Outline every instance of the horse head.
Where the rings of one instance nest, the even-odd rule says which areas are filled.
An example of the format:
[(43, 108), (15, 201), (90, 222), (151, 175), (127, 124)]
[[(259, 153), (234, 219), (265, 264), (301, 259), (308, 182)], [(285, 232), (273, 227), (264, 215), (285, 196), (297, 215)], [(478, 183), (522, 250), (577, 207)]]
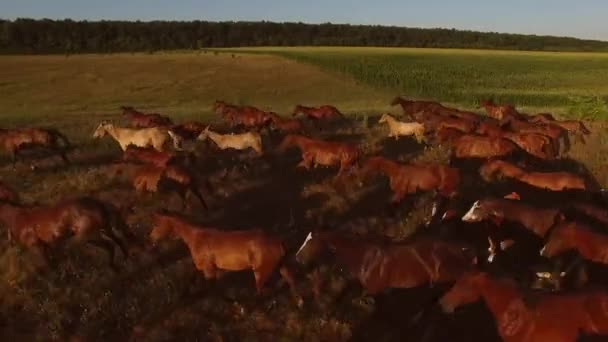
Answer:
[(301, 246), (298, 250), (295, 255), (296, 261), (302, 264), (307, 264), (311, 262), (319, 256), (323, 251), (325, 246), (324, 242), (317, 232), (311, 232), (307, 236)]
[(459, 280), (454, 284), (452, 288), (448, 291), (440, 298), (439, 303), (445, 313), (453, 313), (455, 309), (466, 304), (469, 304), (478, 301), (481, 297), (479, 286), (479, 282), (482, 278), (486, 277), (486, 273), (476, 272), (467, 272), (461, 276)]
[(478, 200), (472, 206), (468, 212), (462, 217), (462, 221), (467, 222), (480, 222), (488, 218), (491, 214), (484, 205), (484, 201)]
[(384, 115), (383, 113), (378, 122), (379, 123), (385, 123), (389, 121), (394, 121), (394, 119), (390, 114), (386, 113)]
[(98, 138), (106, 136), (108, 133), (108, 129), (112, 129), (114, 127), (112, 123), (106, 121), (102, 121), (97, 127), (94, 132), (93, 134), (93, 138)]
[(203, 129), (199, 135), (198, 134), (197, 140), (204, 140), (208, 138), (210, 130), (210, 125), (207, 126), (207, 127)]
[(149, 235), (149, 238), (152, 244), (152, 245), (156, 245), (160, 241), (170, 237), (174, 239), (177, 238), (174, 229), (174, 224), (172, 221), (173, 217), (169, 215), (168, 211), (164, 210), (161, 210), (153, 214), (153, 226)]
[(540, 252), (540, 255), (544, 257), (551, 258), (564, 252), (572, 248), (568, 242), (574, 240), (577, 228), (574, 223), (564, 223), (557, 226), (553, 231), (550, 236), (549, 240), (543, 247)]

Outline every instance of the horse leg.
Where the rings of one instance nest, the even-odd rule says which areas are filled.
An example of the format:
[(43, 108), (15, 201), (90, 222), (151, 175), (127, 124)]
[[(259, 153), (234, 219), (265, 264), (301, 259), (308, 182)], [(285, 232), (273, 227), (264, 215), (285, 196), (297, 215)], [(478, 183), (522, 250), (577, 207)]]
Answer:
[(115, 234), (113, 228), (115, 227), (111, 227), (109, 231), (106, 232), (108, 237), (112, 242), (118, 246), (121, 251), (121, 252), (125, 258), (128, 258), (128, 247), (125, 241), (124, 241)]
[(263, 289), (265, 283), (272, 274), (273, 270), (274, 270), (275, 264), (269, 262), (265, 260), (262, 260), (262, 264), (257, 267), (257, 268), (253, 270), (256, 284), (257, 295), (262, 295)]
[(206, 211), (210, 210), (209, 209), (207, 204), (199, 190), (196, 186), (192, 185), (190, 188), (190, 192), (198, 199), (205, 210)]
[(285, 281), (288, 285), (290, 289), (290, 291), (295, 300), (296, 300), (298, 307), (302, 307), (303, 305), (303, 299), (301, 295), (299, 293), (296, 286), (295, 281), (292, 270), (288, 267), (286, 266), (282, 266), (279, 270), (281, 276)]

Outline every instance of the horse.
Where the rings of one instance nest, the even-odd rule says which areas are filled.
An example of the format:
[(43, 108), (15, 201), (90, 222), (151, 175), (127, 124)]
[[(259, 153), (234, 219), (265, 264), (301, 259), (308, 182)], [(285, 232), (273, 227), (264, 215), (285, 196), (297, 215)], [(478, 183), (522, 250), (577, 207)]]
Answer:
[(179, 238), (188, 246), (196, 269), (202, 272), (206, 279), (218, 279), (224, 271), (228, 272), (248, 270), (253, 271), (257, 293), (261, 295), (265, 284), (278, 266), (280, 274), (289, 286), (293, 294), (298, 298), (294, 280), (290, 270), (282, 264), (285, 254), (284, 241), (279, 237), (271, 235), (259, 229), (226, 231), (215, 228), (203, 227), (188, 222), (182, 217), (164, 212), (158, 212), (153, 215), (153, 227), (149, 235), (151, 241), (155, 246), (161, 240), (170, 237), (174, 239)]
[(232, 127), (243, 126), (249, 128), (255, 128), (260, 129), (269, 125), (273, 117), (269, 113), (252, 106), (240, 106), (230, 105), (222, 101), (216, 101), (214, 104), (214, 111), (219, 114), (221, 114), (224, 121), (228, 123)]
[(496, 198), (486, 198), (475, 202), (467, 213), (462, 217), (462, 221), (467, 222), (479, 222), (491, 219), (499, 226), (503, 220), (519, 223), (531, 232), (541, 238), (542, 238), (555, 226), (564, 220), (564, 216), (560, 210), (551, 208), (542, 209), (525, 204), (517, 200), (513, 200)]
[(452, 144), (456, 140), (466, 134), (457, 129), (451, 128), (442, 127), (434, 132), (434, 137), (433, 144), (440, 144), (447, 143)]
[(496, 157), (502, 157), (510, 155), (521, 150), (516, 144), (505, 138), (496, 138), (473, 135), (464, 135), (455, 139), (452, 144), (452, 152), (455, 157), (461, 159), (486, 159)]
[(398, 204), (406, 194), (413, 194), (422, 191), (431, 191), (435, 190), (445, 197), (452, 197), (456, 195), (460, 180), (460, 174), (458, 169), (449, 167), (442, 165), (403, 165), (393, 161), (380, 157), (371, 157), (364, 162), (361, 171), (361, 175), (368, 175), (373, 173), (382, 172), (389, 178), (390, 186), (394, 194), (391, 201)]
[(130, 123), (134, 128), (146, 128), (162, 126), (170, 126), (174, 124), (171, 119), (165, 116), (156, 113), (148, 114), (140, 112), (131, 107), (125, 106), (120, 107), (123, 111), (123, 115)]
[(284, 133), (297, 133), (303, 131), (303, 126), (301, 121), (297, 119), (292, 119), (284, 118), (275, 113), (271, 112), (268, 114), (271, 118), (271, 127), (276, 130), (278, 130)]
[(360, 150), (356, 145), (347, 143), (323, 141), (324, 140), (315, 140), (301, 135), (289, 134), (282, 141), (277, 150), (283, 152), (292, 147), (297, 147), (301, 150), (302, 160), (297, 167), (302, 167), (308, 170), (314, 165), (329, 166), (339, 165), (339, 169), (337, 177), (341, 176), (347, 169), (352, 167), (358, 160), (360, 155)]
[(535, 133), (547, 136), (551, 138), (554, 144), (561, 153), (567, 153), (570, 149), (570, 142), (567, 131), (558, 126), (551, 124), (542, 124), (544, 125), (530, 123), (523, 120), (511, 120), (502, 127), (509, 128), (513, 131), (519, 133)]
[(181, 137), (182, 139), (187, 140), (195, 140), (200, 134), (208, 125), (200, 122), (194, 121), (189, 121), (184, 123), (176, 125), (171, 126), (170, 130)]
[(47, 248), (55, 244), (60, 239), (71, 235), (70, 244), (86, 242), (103, 249), (108, 253), (110, 266), (114, 269), (114, 245), (118, 246), (126, 258), (128, 255), (126, 243), (115, 232), (120, 231), (125, 237), (129, 235), (127, 227), (117, 209), (109, 204), (90, 197), (81, 197), (76, 199), (65, 200), (51, 206), (28, 206), (5, 202), (0, 202), (0, 220), (8, 229), (9, 241), (15, 240), (37, 255), (46, 263), (47, 257)]
[[(205, 210), (209, 210), (207, 204), (199, 190), (199, 185), (195, 176), (186, 169), (178, 165), (169, 165), (164, 167), (160, 167), (151, 165), (144, 165), (135, 170), (132, 180), (132, 185), (137, 192), (147, 192), (172, 191), (176, 191), (182, 200), (183, 205), (187, 204), (187, 197), (188, 193), (193, 194), (198, 199)], [(205, 182), (208, 189), (211, 189), (210, 183)]]
[(522, 120), (523, 116), (516, 110), (514, 106), (508, 104), (506, 105), (499, 105), (495, 104), (492, 100), (480, 100), (480, 106), (484, 108), (488, 116), (494, 118), (502, 123), (510, 121), (514, 119), (517, 120)]
[(3, 201), (13, 203), (18, 203), (19, 201), (19, 197), (17, 193), (8, 186), (2, 182), (0, 182), (0, 201)]
[(582, 121), (572, 120), (560, 120), (550, 119), (543, 116), (539, 116), (527, 121), (534, 123), (551, 124), (558, 126), (567, 131), (575, 135), (584, 143), (585, 141), (583, 137), (584, 135), (588, 135), (592, 132), (586, 127)]
[(180, 140), (166, 128), (156, 127), (136, 129), (115, 127), (112, 123), (105, 122), (101, 122), (97, 127), (93, 135), (94, 138), (100, 138), (109, 135), (118, 142), (122, 150), (126, 151), (129, 145), (133, 145), (139, 147), (152, 147), (158, 151), (163, 151), (166, 143), (172, 141), (175, 149), (177, 150), (181, 149), (180, 144)]
[(568, 294), (539, 294), (534, 300), (534, 304), (528, 304), (513, 281), (492, 278), (489, 274), (482, 272), (468, 272), (461, 277), (449, 291), (444, 294), (439, 303), (445, 313), (453, 313), (455, 309), (464, 305), (476, 302), (482, 299), (495, 319), (498, 332), (502, 339), (507, 342), (531, 342), (536, 341), (573, 342), (578, 339), (579, 333), (604, 335), (608, 334), (608, 294), (600, 290), (592, 290)]
[(576, 250), (584, 259), (601, 264), (608, 265), (608, 255), (607, 251), (608, 243), (608, 235), (595, 232), (587, 225), (577, 222), (563, 222), (555, 227), (549, 236), (548, 240), (540, 252), (540, 255), (549, 258), (551, 258), (570, 250)]
[(389, 137), (393, 137), (397, 140), (400, 136), (414, 136), (418, 143), (422, 143), (424, 139), (425, 128), (423, 124), (418, 123), (414, 122), (401, 122), (397, 120), (389, 114), (383, 114), (378, 122), (381, 123), (387, 123), (389, 130)]
[(401, 97), (395, 97), (391, 103), (391, 106), (399, 105), (402, 107), (404, 114), (411, 116), (416, 113), (425, 112), (432, 112), (436, 108), (443, 106), (437, 102), (431, 101), (425, 101), (407, 100)]
[(21, 151), (33, 147), (42, 147), (58, 153), (64, 162), (69, 165), (65, 150), (71, 146), (70, 142), (64, 134), (54, 129), (32, 128), (22, 128), (20, 129), (0, 129), (0, 145), (8, 152), (12, 155), (13, 166), (15, 165)]
[(146, 148), (130, 145), (123, 153), (122, 157), (122, 161), (129, 162), (140, 162), (146, 164), (150, 164), (159, 167), (163, 168), (171, 164), (176, 162), (177, 157), (174, 153), (162, 151), (158, 151), (153, 148)]
[(292, 114), (293, 118), (299, 114), (304, 114), (307, 118), (315, 120), (329, 120), (333, 119), (344, 118), (344, 116), (336, 107), (329, 105), (324, 105), (317, 107), (309, 107), (301, 105), (296, 105)]
[(214, 142), (219, 148), (223, 150), (227, 149), (244, 150), (251, 148), (260, 155), (263, 153), (262, 146), (262, 142), (260, 134), (255, 132), (249, 132), (238, 134), (220, 134), (210, 131), (209, 126), (196, 138), (199, 140), (205, 140), (208, 138)]
[(608, 225), (608, 209), (603, 207), (599, 207), (592, 204), (584, 203), (573, 203), (571, 206), (572, 209), (585, 215), (603, 224)]
[(355, 238), (340, 232), (310, 232), (296, 254), (296, 260), (302, 264), (319, 259), (324, 251), (330, 251), (335, 257), (337, 262), (347, 270), (353, 277), (357, 278), (367, 294), (375, 295), (389, 288), (400, 288), (404, 289), (455, 281), (461, 274), (470, 269), (476, 261), (470, 252), (469, 246), (428, 238), (418, 238), (407, 243), (379, 243)]
[(553, 191), (576, 190), (586, 191), (591, 189), (588, 183), (583, 177), (567, 172), (528, 172), (508, 162), (499, 160), (491, 160), (486, 163), (480, 168), (479, 173), (486, 182), (491, 182), (498, 174), (499, 178), (505, 177), (512, 178), (537, 188)]

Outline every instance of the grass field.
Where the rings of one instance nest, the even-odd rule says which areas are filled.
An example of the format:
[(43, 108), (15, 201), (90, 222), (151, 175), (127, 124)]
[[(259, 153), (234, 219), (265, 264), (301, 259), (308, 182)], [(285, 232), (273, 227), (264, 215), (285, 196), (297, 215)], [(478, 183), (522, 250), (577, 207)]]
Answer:
[[(101, 119), (120, 120), (119, 106), (128, 105), (169, 115), (177, 121), (190, 119), (217, 123), (210, 109), (213, 100), (220, 99), (289, 114), (295, 104), (333, 104), (354, 118), (345, 125), (321, 132), (308, 127), (314, 136), (359, 142), (367, 155), (378, 153), (402, 161), (446, 161), (446, 149), (384, 139), (386, 129), (365, 118), (386, 111), (401, 112), (387, 105), (395, 95), (420, 96), (475, 110), (477, 98), (488, 96), (510, 101), (531, 111), (554, 110), (558, 115), (591, 114), (596, 120), (606, 114), (604, 101), (608, 95), (608, 54), (558, 54), (444, 50), (327, 48), (231, 49), (219, 52), (57, 56), (0, 56), (0, 127), (29, 126), (54, 126), (67, 134), (77, 147), (69, 153), (74, 164), (65, 167), (52, 157), (35, 161), (40, 168), (33, 172), (24, 161), (14, 171), (7, 156), (0, 154), (0, 179), (19, 191), (25, 203), (54, 203), (61, 198), (87, 194), (120, 204), (136, 203), (128, 222), (142, 241), (150, 226), (150, 214), (161, 207), (179, 208), (174, 197), (162, 195), (135, 195), (127, 181), (108, 177), (109, 164), (121, 154), (116, 144), (109, 139), (93, 140), (91, 134)], [(186, 252), (179, 243), (170, 243), (155, 251), (148, 251), (122, 262), (120, 274), (111, 273), (105, 264), (105, 254), (83, 249), (54, 251), (55, 268), (43, 273), (34, 272), (29, 253), (0, 237), (0, 340), (66, 340), (72, 336), (89, 336), (91, 340), (123, 340), (132, 335), (144, 341), (200, 340), (217, 341), (343, 341), (353, 336), (381, 341), (403, 340), (405, 336), (420, 336), (422, 327), (404, 324), (418, 312), (414, 303), (429, 301), (428, 293), (400, 292), (379, 296), (377, 302), (365, 297), (329, 267), (321, 269), (331, 279), (321, 305), (296, 309), (285, 287), (260, 300), (254, 295), (250, 273), (227, 278), (218, 285), (200, 280)], [(365, 186), (331, 181), (331, 172), (320, 170), (309, 173), (294, 170), (299, 158), (269, 153), (260, 158), (249, 154), (221, 154), (200, 143), (190, 146), (197, 156), (196, 170), (213, 184), (215, 194), (206, 194), (213, 210), (207, 215), (196, 205), (187, 212), (197, 220), (222, 227), (239, 228), (260, 227), (290, 236), (290, 248), (297, 247), (307, 232), (318, 225), (345, 226), (344, 230), (400, 240), (425, 219), (429, 211), (429, 196), (411, 196), (397, 210), (386, 210), (389, 193), (384, 182)], [(608, 136), (604, 122), (588, 122), (593, 132), (586, 145), (576, 144), (563, 161), (551, 167), (591, 173), (603, 187), (608, 186)], [(510, 189), (508, 184), (495, 187), (473, 182), (463, 196), (499, 195)], [(491, 327), (485, 340), (480, 323), (463, 319), (464, 315), (450, 322), (462, 331), (479, 331), (482, 340), (490, 341), (494, 333)], [(264, 137), (266, 149), (276, 146), (276, 137)], [(537, 193), (523, 191), (524, 196), (535, 197)], [(233, 167), (244, 162), (249, 168)]]
[(361, 83), (412, 97), (420, 97), (454, 103), (469, 108), (476, 108), (479, 99), (493, 98), (500, 102), (511, 103), (521, 108), (556, 111), (593, 116), (593, 113), (583, 112), (583, 109), (598, 110), (603, 117), (608, 114), (605, 107), (600, 104), (584, 108), (584, 102), (598, 98), (604, 101), (608, 100), (608, 86), (605, 81), (608, 76), (608, 53), (561, 53), (434, 49), (385, 48), (253, 48), (231, 50), (275, 54), (318, 66), (324, 70), (335, 71), (351, 77)]

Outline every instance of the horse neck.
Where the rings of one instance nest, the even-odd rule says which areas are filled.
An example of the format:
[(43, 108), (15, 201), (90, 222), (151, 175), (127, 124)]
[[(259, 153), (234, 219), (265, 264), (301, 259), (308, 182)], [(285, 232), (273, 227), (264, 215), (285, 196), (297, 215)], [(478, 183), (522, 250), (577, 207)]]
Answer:
[(114, 126), (106, 126), (105, 128), (106, 132), (112, 136), (115, 140), (120, 140), (122, 137), (122, 133), (120, 129)]
[(367, 244), (348, 238), (332, 235), (327, 235), (322, 238), (329, 248), (330, 247), (339, 262), (349, 269), (352, 273), (357, 273), (363, 263), (363, 259), (365, 255)]
[(206, 133), (207, 137), (216, 142), (222, 138), (222, 135), (219, 134), (209, 130), (207, 130)]
[(515, 301), (522, 301), (520, 294), (514, 286), (503, 282), (491, 279), (486, 276), (477, 281), (477, 289), (484, 300), (488, 308), (497, 320), (501, 318), (504, 311), (508, 309), (509, 305)]
[(189, 224), (180, 219), (171, 217), (173, 218), (168, 218), (171, 229), (174, 230), (177, 235), (190, 247), (194, 236), (200, 231)]

